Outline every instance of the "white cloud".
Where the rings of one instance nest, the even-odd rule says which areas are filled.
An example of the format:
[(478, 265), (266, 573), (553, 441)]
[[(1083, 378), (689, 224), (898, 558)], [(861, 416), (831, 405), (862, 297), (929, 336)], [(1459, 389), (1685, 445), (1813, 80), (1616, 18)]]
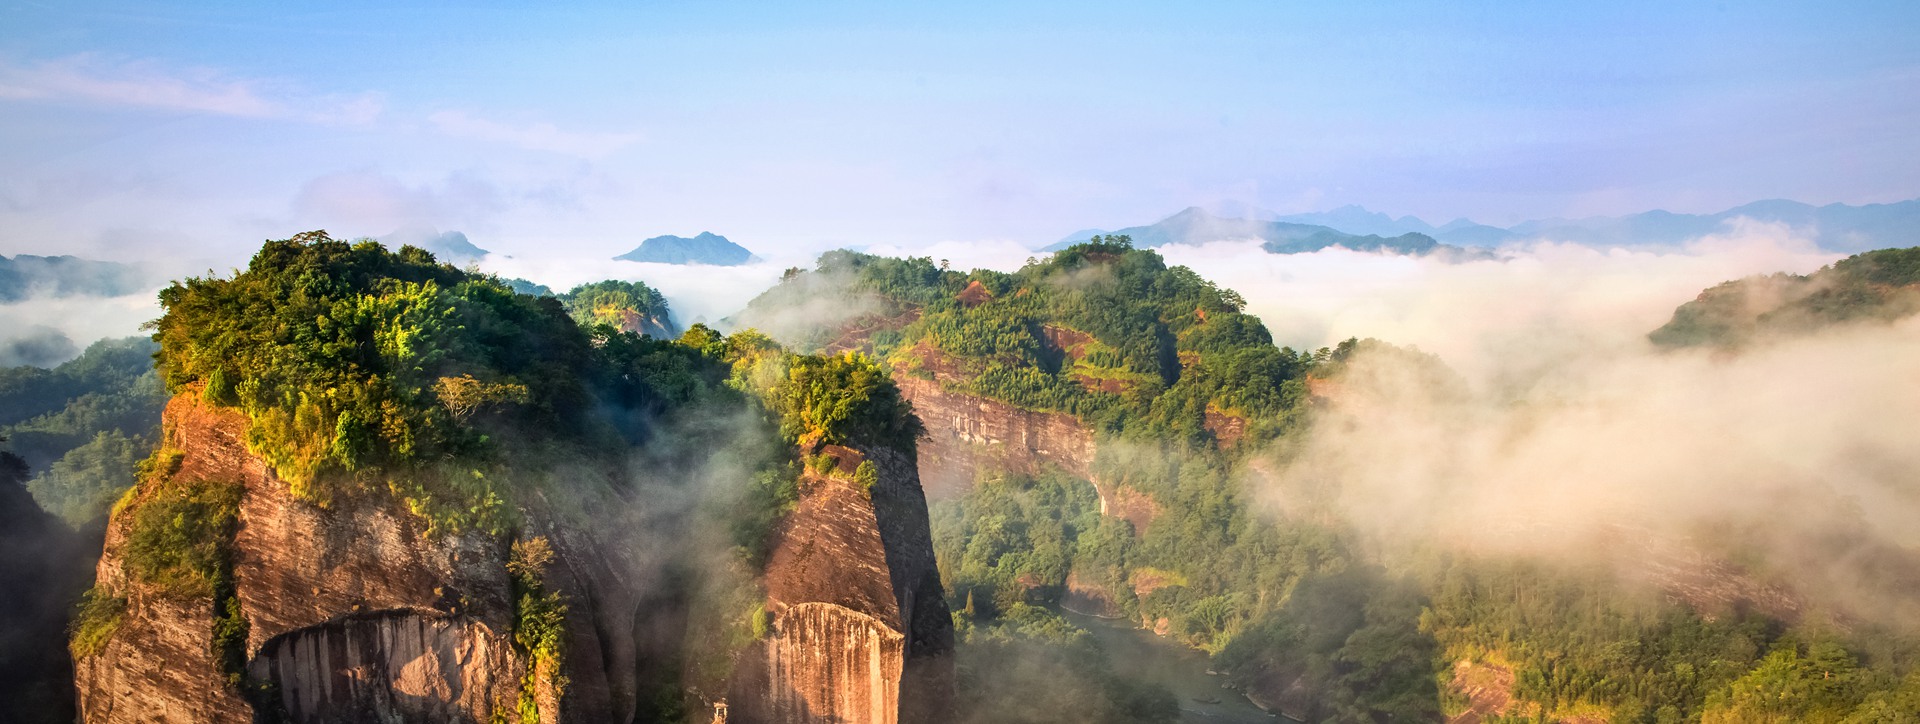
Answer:
[(1720, 281), (1781, 271), (1808, 273), (1837, 258), (1784, 226), (1747, 223), (1675, 248), (1608, 249), (1543, 241), (1503, 250), (1502, 258), (1459, 263), (1423, 258), (1329, 249), (1309, 254), (1278, 255), (1263, 253), (1254, 243), (1222, 242), (1197, 247), (1169, 246), (1159, 250), (1171, 264), (1187, 265), (1206, 278), (1240, 292), (1281, 344), (1309, 350), (1351, 337), (1372, 337), (1433, 352), (1472, 378), (1493, 370), (1513, 370), (1522, 359), (1529, 368), (1546, 368), (1595, 349), (1618, 349), (1642, 344), (1646, 333), (1668, 321), (1675, 307)]
[(553, 124), (544, 122), (522, 125), (514, 125), (477, 117), (459, 110), (446, 110), (431, 114), (427, 119), (442, 133), (455, 137), (508, 144), (531, 150), (545, 151), (589, 159), (599, 159), (642, 140), (643, 136), (637, 133), (587, 133), (562, 130)]
[(30, 64), (0, 64), (0, 99), (24, 101), (73, 102), (111, 106), (144, 108), (251, 118), (289, 118), (308, 122), (361, 125), (373, 122), (381, 115), (384, 103), (379, 94), (321, 95), (300, 93), (281, 84), (254, 79), (233, 78), (207, 68), (171, 69), (150, 61), (111, 60), (89, 53)]

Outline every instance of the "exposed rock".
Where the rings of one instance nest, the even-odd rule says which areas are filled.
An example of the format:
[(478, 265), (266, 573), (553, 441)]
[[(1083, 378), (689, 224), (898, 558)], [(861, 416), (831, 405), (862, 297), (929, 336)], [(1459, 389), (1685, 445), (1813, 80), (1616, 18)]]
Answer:
[(1242, 417), (1218, 411), (1210, 406), (1204, 412), (1203, 426), (1215, 439), (1221, 449), (1233, 448), (1245, 435), (1248, 421)]
[(1100, 500), (1100, 511), (1103, 516), (1127, 520), (1132, 526), (1136, 536), (1143, 535), (1148, 527), (1159, 514), (1160, 510), (1159, 505), (1147, 494), (1126, 486), (1103, 484), (1099, 481), (1093, 481)]
[(1452, 678), (1448, 684), (1448, 689), (1468, 698), (1468, 709), (1448, 718), (1448, 724), (1479, 724), (1489, 718), (1507, 714), (1511, 708), (1514, 679), (1512, 671), (1506, 667), (1491, 663), (1476, 662), (1469, 659), (1462, 659), (1454, 663)]
[[(771, 622), (767, 637), (744, 653), (729, 696), (728, 721), (755, 723), (881, 723), (941, 721), (951, 709), (953, 629), (933, 556), (924, 497), (911, 457), (883, 448), (857, 450), (828, 446), (841, 468), (828, 475), (810, 473), (803, 478), (800, 504), (782, 525), (765, 576)], [(878, 477), (870, 489), (845, 474), (861, 461), (873, 462)]]
[(370, 721), (397, 716), (407, 721), (484, 722), (496, 705), (507, 703), (494, 698), (517, 689), (517, 682), (496, 677), (511, 676), (513, 653), (504, 638), (470, 618), (409, 611), (396, 611), (356, 616), (293, 631), (269, 641), (249, 663), (249, 673), (259, 680), (274, 682), (287, 715), (295, 722)]
[(913, 404), (928, 433), (920, 442), (918, 458), (919, 475), (932, 499), (957, 498), (972, 486), (975, 471), (984, 467), (1032, 475), (1051, 465), (1083, 479), (1090, 479), (1094, 448), (1094, 437), (1069, 414), (1024, 410), (1001, 401), (945, 390), (939, 382), (901, 375), (895, 379), (903, 397)]
[[(428, 535), (418, 519), (379, 497), (341, 500), (325, 509), (294, 497), (285, 482), (244, 446), (246, 419), (236, 410), (210, 408), (190, 393), (168, 403), (165, 425), (167, 444), (183, 453), (174, 481), (238, 482), (243, 488), (231, 554), (233, 595), (249, 625), (244, 672), (265, 686), (261, 702), (301, 722), (386, 720), (489, 721), (499, 714), (515, 721), (526, 662), (512, 649), (512, 603), (505, 542), (478, 534)], [(77, 663), (82, 719), (88, 722), (251, 722), (254, 712), (212, 654), (213, 601), (178, 601), (124, 575), (120, 552), (127, 536), (128, 515), (115, 515), (97, 571), (99, 587), (128, 597), (125, 620), (102, 652)], [(611, 558), (613, 547), (593, 544), (583, 533), (555, 531), (539, 510), (526, 510), (526, 528), (552, 537), (557, 555), (547, 582), (567, 598), (568, 654), (562, 668), (570, 683), (563, 696), (543, 686), (535, 693), (543, 721), (625, 721), (633, 712), (632, 593)]]
[(994, 295), (979, 281), (974, 280), (956, 297), (957, 301), (964, 306), (970, 308), (978, 306), (992, 300)]

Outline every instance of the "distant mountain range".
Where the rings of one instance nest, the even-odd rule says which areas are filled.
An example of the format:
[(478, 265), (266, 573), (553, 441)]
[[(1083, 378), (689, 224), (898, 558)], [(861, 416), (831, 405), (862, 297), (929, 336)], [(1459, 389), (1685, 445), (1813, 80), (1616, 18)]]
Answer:
[(477, 261), (492, 252), (473, 245), (464, 233), (457, 231), (440, 232), (429, 228), (409, 228), (396, 231), (377, 239), (392, 250), (404, 245), (411, 245), (430, 252), (440, 261), (460, 266)]
[(1441, 243), (1429, 235), (1416, 232), (1403, 232), (1393, 236), (1348, 233), (1325, 225), (1283, 221), (1225, 217), (1198, 207), (1191, 207), (1152, 225), (1125, 228), (1110, 232), (1092, 229), (1084, 230), (1046, 247), (1043, 251), (1056, 251), (1084, 241), (1097, 234), (1129, 235), (1136, 247), (1150, 248), (1171, 245), (1192, 245), (1225, 240), (1259, 240), (1266, 251), (1278, 254), (1305, 253), (1338, 246), (1359, 251), (1374, 251), (1410, 255), (1438, 254), (1465, 258), (1483, 255), (1484, 251), (1466, 249)]
[(758, 257), (748, 250), (730, 241), (725, 237), (705, 231), (692, 238), (669, 235), (658, 236), (644, 240), (637, 248), (613, 259), (640, 262), (679, 264), (699, 264), (719, 266), (734, 266), (758, 261)]
[[(1788, 225), (1812, 234), (1821, 248), (1841, 252), (1920, 245), (1920, 200), (1857, 206), (1838, 204), (1818, 206), (1787, 200), (1763, 200), (1712, 214), (1683, 214), (1657, 210), (1622, 216), (1599, 216), (1576, 219), (1555, 218), (1525, 221), (1505, 228), (1479, 223), (1463, 218), (1436, 226), (1414, 216), (1394, 217), (1353, 205), (1322, 212), (1283, 215), (1242, 206), (1223, 206), (1211, 212), (1193, 208), (1148, 227), (1138, 227), (1111, 232), (1134, 235), (1137, 244), (1155, 246), (1166, 243), (1202, 243), (1231, 238), (1268, 238), (1267, 234), (1306, 234), (1298, 227), (1316, 227), (1359, 238), (1374, 236), (1389, 242), (1410, 234), (1422, 235), (1440, 243), (1462, 247), (1485, 247), (1518, 240), (1545, 239), (1601, 246), (1671, 245), (1728, 229), (1727, 222), (1737, 218)], [(1175, 221), (1197, 212), (1228, 223), (1190, 223)], [(1104, 231), (1089, 229), (1074, 233), (1068, 240), (1079, 241)], [(1390, 243), (1381, 248), (1399, 250), (1397, 245)], [(1282, 226), (1259, 227), (1262, 223)]]
[(160, 279), (142, 267), (115, 262), (90, 260), (69, 256), (39, 256), (22, 254), (10, 258), (0, 255), (0, 302), (15, 302), (34, 296), (118, 296), (148, 291), (161, 285)]

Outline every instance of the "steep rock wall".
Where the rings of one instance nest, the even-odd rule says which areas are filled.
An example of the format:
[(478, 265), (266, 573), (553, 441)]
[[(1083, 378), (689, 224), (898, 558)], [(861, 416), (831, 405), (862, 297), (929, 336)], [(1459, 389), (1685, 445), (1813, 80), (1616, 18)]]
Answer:
[(1094, 452), (1094, 436), (1068, 414), (1024, 410), (1004, 402), (945, 390), (938, 381), (902, 376), (895, 379), (904, 398), (911, 402), (928, 431), (918, 447), (917, 470), (930, 498), (943, 499), (962, 496), (973, 484), (975, 471), (983, 467), (1032, 475), (1050, 464), (1081, 478), (1090, 479)]
[[(238, 411), (210, 407), (190, 393), (171, 400), (165, 414), (166, 443), (183, 454), (173, 480), (238, 482), (243, 489), (232, 547), (232, 592), (250, 626), (245, 648), (246, 672), (269, 686), (262, 705), (285, 710), (298, 721), (419, 720), (418, 711), (438, 721), (488, 721), (498, 708), (514, 719), (525, 664), (512, 648), (512, 603), (504, 542), (479, 535), (427, 535), (417, 520), (383, 499), (344, 500), (324, 509), (296, 498), (264, 462), (246, 451), (246, 420)], [(251, 722), (253, 708), (234, 688), (212, 653), (212, 601), (175, 601), (125, 577), (121, 562), (128, 520), (115, 516), (97, 572), (98, 586), (128, 598), (125, 620), (101, 653), (75, 663), (83, 722)], [(633, 712), (632, 608), (633, 595), (620, 575), (580, 575), (619, 567), (595, 541), (554, 533), (557, 558), (548, 582), (567, 596), (569, 645), (564, 670), (571, 682), (563, 699), (546, 692), (538, 700), (542, 720), (627, 721)], [(538, 511), (528, 511), (526, 527), (537, 533), (554, 532)]]
[(472, 619), (399, 611), (351, 617), (286, 633), (268, 642), (249, 664), (249, 672), (257, 679), (277, 683), (281, 703), (293, 723), (377, 721), (397, 715), (403, 721), (483, 722), (497, 704), (511, 704), (489, 698), (516, 687), (517, 682), (498, 679), (513, 674), (513, 653), (502, 637)]
[[(827, 452), (839, 459), (841, 471), (803, 478), (801, 501), (780, 530), (765, 576), (770, 617), (768, 636), (744, 654), (730, 694), (730, 721), (769, 724), (938, 722), (951, 708), (953, 631), (933, 556), (926, 507), (912, 458), (884, 447), (863, 450), (829, 447)], [(861, 460), (872, 462), (879, 476), (869, 490), (845, 472), (856, 469)]]
[(1092, 473), (1095, 450), (1094, 435), (1069, 414), (1025, 410), (998, 400), (946, 390), (939, 381), (904, 376), (895, 379), (904, 397), (912, 404), (927, 430), (920, 442), (916, 466), (930, 499), (959, 498), (971, 488), (977, 472), (985, 468), (1035, 476), (1050, 466), (1091, 482), (1100, 498), (1102, 515), (1129, 520), (1138, 535), (1158, 516), (1159, 506), (1149, 495), (1131, 488), (1098, 480)]

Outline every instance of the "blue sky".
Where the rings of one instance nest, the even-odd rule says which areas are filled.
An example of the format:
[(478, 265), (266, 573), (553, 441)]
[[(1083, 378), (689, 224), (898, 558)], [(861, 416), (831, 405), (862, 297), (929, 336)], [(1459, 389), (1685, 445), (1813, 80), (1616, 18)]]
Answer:
[(379, 235), (407, 225), (461, 230), (494, 251), (613, 256), (650, 235), (713, 230), (761, 251), (999, 239), (1045, 244), (1074, 229), (1147, 223), (1189, 205), (1236, 201), (1290, 213), (1352, 204), (1442, 222), (1462, 215), (1497, 225), (1535, 217), (1625, 213), (1655, 208), (1707, 213), (1765, 197), (1860, 204), (1920, 197), (1920, 2), (1529, 3), (855, 4), (630, 3), (527, 11), (516, 4), (0, 3), (0, 253), (184, 253), (236, 261), (262, 239), (322, 227), (341, 235)]

